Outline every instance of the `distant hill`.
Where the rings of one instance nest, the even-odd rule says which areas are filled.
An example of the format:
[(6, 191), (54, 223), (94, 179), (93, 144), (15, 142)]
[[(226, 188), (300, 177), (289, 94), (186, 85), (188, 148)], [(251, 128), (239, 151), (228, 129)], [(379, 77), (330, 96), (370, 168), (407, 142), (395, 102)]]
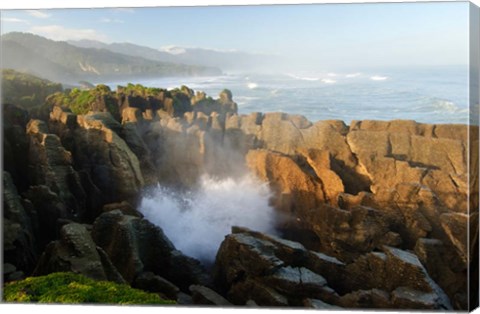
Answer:
[(27, 33), (12, 32), (1, 36), (2, 46), (2, 55), (3, 67), (31, 73), (52, 80), (67, 83), (75, 83), (80, 80), (91, 80), (98, 81), (110, 79), (131, 77), (178, 76), (190, 76), (217, 75), (221, 74), (221, 70), (213, 67), (181, 64), (148, 59), (141, 57), (123, 54), (106, 49), (86, 48), (75, 46), (65, 42), (50, 40), (40, 36)]
[[(152, 60), (164, 62), (178, 62), (175, 56), (167, 52), (163, 52), (159, 50), (147, 47), (129, 43), (115, 43), (107, 44), (99, 41), (91, 40), (81, 40), (77, 41), (66, 41), (70, 44), (79, 47), (84, 48), (105, 49), (114, 52), (137, 57), (140, 57)], [(194, 64), (202, 65), (202, 60), (197, 60), (200, 62)]]
[(75, 75), (73, 70), (53, 61), (52, 61), (41, 54), (35, 52), (35, 50), (28, 48), (12, 40), (4, 40), (2, 39), (2, 64), (4, 68), (14, 69), (22, 72), (26, 72), (55, 81), (55, 80), (62, 81), (71, 81), (75, 79)]
[(169, 62), (220, 68), (224, 71), (241, 71), (270, 70), (272, 66), (281, 62), (281, 58), (277, 56), (261, 54), (257, 54), (238, 51), (222, 51), (200, 48), (169, 47), (162, 50), (152, 48), (129, 43), (115, 43), (107, 44), (99, 41), (91, 40), (68, 41), (67, 42), (78, 47), (86, 48), (105, 49), (114, 52), (164, 62)]

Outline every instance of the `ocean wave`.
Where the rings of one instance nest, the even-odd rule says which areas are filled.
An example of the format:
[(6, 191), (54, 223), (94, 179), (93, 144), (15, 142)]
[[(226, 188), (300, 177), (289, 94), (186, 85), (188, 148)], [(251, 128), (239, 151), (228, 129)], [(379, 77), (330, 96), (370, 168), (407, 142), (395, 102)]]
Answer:
[(468, 108), (460, 108), (457, 104), (452, 101), (447, 100), (443, 99), (435, 99), (432, 105), (433, 109), (437, 112), (456, 113), (468, 113)]
[(308, 81), (317, 81), (320, 79), (316, 77), (301, 77), (298, 79)]
[(258, 86), (258, 84), (253, 82), (249, 82), (251, 83), (247, 83), (247, 87), (250, 89), (256, 89)]
[(386, 76), (380, 76), (376, 75), (369, 78), (374, 81), (383, 81), (388, 79), (388, 77)]
[(455, 112), (459, 109), (457, 105), (453, 102), (445, 100), (436, 100), (433, 105), (434, 108), (450, 112)]
[(234, 96), (234, 100), (239, 106), (244, 105), (252, 102), (253, 101), (260, 99), (260, 97), (244, 96)]
[(361, 73), (360, 73), (356, 72), (358, 73), (354, 73), (346, 74), (345, 77), (348, 78), (353, 78), (357, 77), (361, 75)]
[(324, 83), (328, 84), (332, 84), (336, 83), (336, 80), (328, 79), (322, 79), (321, 81)]
[(290, 77), (298, 80), (309, 81), (317, 81), (321, 79), (317, 77), (307, 77), (299, 76), (292, 74), (286, 74)]
[(433, 113), (439, 115), (450, 115), (465, 114), (469, 112), (469, 109), (458, 105), (458, 104), (453, 101), (445, 99), (437, 98), (425, 98), (420, 105), (412, 108), (414, 112), (418, 112)]
[(165, 233), (178, 249), (184, 253), (205, 262), (212, 263), (215, 259), (215, 255), (224, 237), (230, 233), (232, 226), (242, 226), (263, 232), (276, 234), (274, 227), (276, 219), (276, 213), (269, 203), (271, 192), (269, 186), (248, 174), (238, 178), (230, 178), (219, 180), (206, 176), (201, 179), (198, 190), (186, 192), (175, 191), (165, 187), (159, 186), (145, 193), (140, 205), (139, 210), (149, 221), (162, 228)]

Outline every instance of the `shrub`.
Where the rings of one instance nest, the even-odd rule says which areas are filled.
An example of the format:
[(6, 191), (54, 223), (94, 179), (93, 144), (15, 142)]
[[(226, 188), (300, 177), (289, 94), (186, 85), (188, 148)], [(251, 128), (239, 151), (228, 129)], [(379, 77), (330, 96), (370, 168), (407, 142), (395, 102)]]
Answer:
[(232, 92), (228, 89), (223, 89), (221, 93), (220, 94), (220, 95), (224, 94), (228, 99), (232, 99), (233, 95), (232, 97)]
[(88, 90), (82, 90), (75, 88), (67, 90), (63, 93), (58, 92), (47, 97), (46, 101), (49, 106), (54, 106), (52, 105), (60, 106), (64, 108), (68, 108), (75, 114), (86, 114), (92, 110), (94, 103), (100, 99), (103, 99), (108, 110), (114, 115), (118, 115), (118, 109), (117, 102), (109, 87), (103, 84), (98, 84), (95, 88)]
[(146, 87), (140, 84), (136, 84), (128, 83), (127, 86), (117, 86), (117, 93), (122, 93), (127, 95), (143, 97), (145, 98), (149, 96), (158, 96), (160, 93), (165, 91), (166, 90), (160, 88)]
[(94, 93), (93, 93), (88, 90), (84, 90), (79, 92), (78, 96), (74, 97), (71, 96), (72, 92), (70, 95), (70, 99), (71, 97), (72, 101), (69, 106), (69, 107), (73, 113), (78, 114), (85, 114), (89, 112), (91, 108), (91, 104), (95, 101), (95, 97)]
[(118, 284), (106, 281), (97, 281), (78, 274), (70, 273), (53, 273), (46, 276), (34, 277), (30, 277), (20, 281), (5, 284), (4, 291), (4, 298), (6, 302), (21, 302), (58, 303), (74, 304), (81, 303), (122, 304), (172, 304), (175, 302), (161, 299), (157, 294), (149, 293), (136, 289), (124, 284)]

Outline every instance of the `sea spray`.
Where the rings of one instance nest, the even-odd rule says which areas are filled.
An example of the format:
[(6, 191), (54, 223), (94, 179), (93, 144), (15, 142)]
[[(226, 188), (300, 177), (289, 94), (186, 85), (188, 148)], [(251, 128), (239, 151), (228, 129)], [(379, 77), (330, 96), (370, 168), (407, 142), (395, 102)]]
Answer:
[(184, 192), (175, 191), (162, 186), (158, 186), (145, 194), (139, 209), (148, 220), (162, 228), (165, 233), (178, 249), (188, 255), (196, 258), (207, 264), (213, 263), (217, 251), (225, 236), (231, 232), (231, 227), (235, 225), (247, 227), (260, 232), (274, 233), (275, 215), (274, 209), (269, 204), (271, 193), (268, 185), (249, 175), (245, 175), (239, 178), (230, 178), (219, 180), (206, 176), (202, 177), (198, 188), (192, 191)]

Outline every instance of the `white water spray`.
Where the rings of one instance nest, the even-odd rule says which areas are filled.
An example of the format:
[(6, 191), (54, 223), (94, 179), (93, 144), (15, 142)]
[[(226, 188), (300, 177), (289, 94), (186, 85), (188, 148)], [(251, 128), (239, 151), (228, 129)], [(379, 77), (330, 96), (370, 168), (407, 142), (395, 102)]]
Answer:
[(161, 227), (165, 233), (178, 249), (184, 253), (207, 263), (213, 262), (217, 251), (225, 236), (231, 232), (231, 227), (235, 225), (249, 228), (261, 232), (274, 233), (275, 214), (273, 208), (268, 204), (271, 193), (268, 185), (249, 175), (235, 179), (231, 178), (216, 180), (206, 176), (202, 178), (198, 189), (194, 191), (179, 193), (160, 186), (144, 196), (139, 209), (149, 221)]

